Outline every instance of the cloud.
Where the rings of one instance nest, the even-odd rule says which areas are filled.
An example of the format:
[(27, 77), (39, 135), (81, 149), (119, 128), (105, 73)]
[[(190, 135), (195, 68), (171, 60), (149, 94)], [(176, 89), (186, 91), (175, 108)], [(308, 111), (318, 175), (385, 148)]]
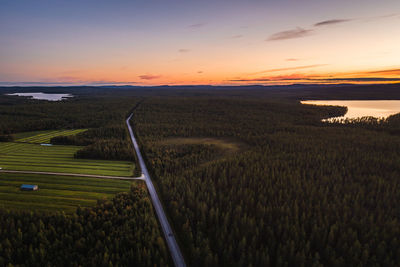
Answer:
[(348, 22), (353, 20), (351, 19), (330, 19), (332, 20), (327, 20), (319, 22), (314, 24), (315, 27), (323, 26), (327, 26), (337, 24)]
[(342, 19), (334, 19), (322, 21), (314, 24), (315, 27), (326, 26), (337, 24), (346, 23), (346, 22), (355, 21), (367, 22), (374, 21), (382, 19), (390, 18), (394, 18), (400, 15), (398, 14), (400, 13), (391, 13), (393, 14), (389, 14), (371, 17), (360, 18)]
[(364, 18), (360, 18), (365, 22), (369, 22), (383, 19), (392, 18), (399, 18), (400, 16), (400, 14), (398, 13), (391, 13), (393, 14), (389, 14), (378, 16)]
[(59, 78), (58, 76), (56, 80), (58, 81), (67, 82), (71, 82), (80, 81), (80, 78), (75, 76), (60, 76)]
[(265, 41), (276, 41), (290, 39), (306, 37), (311, 35), (317, 31), (316, 29), (319, 28), (319, 29), (323, 27), (337, 24), (346, 23), (352, 21), (362, 21), (366, 22), (390, 18), (400, 18), (400, 13), (393, 13), (379, 16), (363, 18), (338, 19), (333, 19), (321, 21), (314, 24), (315, 29), (309, 29), (300, 27), (296, 27), (295, 29), (284, 31), (278, 32), (269, 36)]
[(234, 35), (229, 38), (233, 39), (238, 39), (243, 37), (243, 35), (239, 35), (241, 34), (237, 35)]
[(230, 80), (228, 81), (235, 82), (286, 82), (303, 81), (319, 83), (333, 83), (354, 82), (400, 82), (400, 78), (375, 77), (353, 77), (349, 78), (337, 77), (338, 78), (332, 77), (328, 77), (314, 76), (298, 74), (292, 74), (288, 75), (270, 76), (266, 76), (255, 78), (239, 78)]
[(116, 81), (88, 81), (87, 84), (94, 85), (124, 85), (137, 84), (137, 82), (129, 81), (124, 82)]
[(67, 84), (64, 82), (36, 82), (38, 81), (30, 82), (10, 82), (2, 81), (1, 80), (0, 85), (14, 86), (23, 85), (60, 85)]
[(344, 23), (356, 20), (357, 21), (361, 21), (368, 22), (383, 19), (390, 18), (394, 18), (400, 15), (398, 14), (400, 13), (391, 13), (393, 14), (389, 14), (371, 17), (361, 18), (341, 19), (334, 19), (322, 21), (314, 24), (315, 27), (326, 26)]
[[(67, 76), (61, 76), (56, 79), (56, 82), (63, 83), (79, 84), (96, 85), (107, 85), (111, 84), (116, 85), (130, 84), (134, 84), (138, 82), (132, 81), (124, 81), (104, 80), (89, 80), (81, 79), (77, 77)], [(47, 81), (45, 82), (52, 83), (53, 83), (53, 81)]]
[(272, 81), (271, 79), (267, 78), (256, 78), (252, 79), (236, 79), (228, 80), (231, 82), (268, 82)]
[(179, 49), (178, 52), (183, 53), (191, 52), (190, 51), (190, 49)]
[(289, 58), (285, 60), (291, 62), (297, 61), (300, 59), (293, 58)]
[(203, 71), (197, 71), (198, 74), (203, 74)]
[(190, 25), (189, 24), (189, 28), (199, 28), (204, 26), (206, 24), (204, 23), (199, 23)]
[(312, 65), (308, 65), (292, 67), (282, 68), (278, 68), (266, 70), (258, 72), (252, 73), (249, 75), (262, 74), (262, 73), (277, 72), (281, 71), (296, 70), (302, 69), (315, 68), (329, 65), (327, 64), (314, 64)]
[(393, 78), (375, 77), (356, 77), (354, 78), (337, 78), (319, 79), (309, 79), (307, 80), (320, 81), (330, 81), (334, 82), (336, 81), (341, 82), (345, 81), (352, 82), (383, 82), (400, 81), (400, 78)]
[(304, 80), (312, 76), (307, 76), (300, 74), (292, 74), (288, 75), (283, 75), (267, 77), (266, 76), (262, 77), (254, 78), (245, 78), (233, 79), (229, 81), (236, 82), (272, 82), (283, 81), (287, 81)]
[(157, 79), (161, 77), (161, 75), (152, 75), (146, 74), (144, 75), (140, 75), (139, 78), (145, 80), (150, 80)]
[(383, 70), (370, 71), (362, 72), (360, 73), (367, 74), (377, 74), (394, 75), (400, 75), (400, 69), (385, 69)]
[(0, 82), (0, 86), (76, 86), (80, 85), (87, 86), (91, 85), (95, 86), (106, 85), (126, 85), (137, 84), (137, 82), (127, 81), (127, 82), (105, 81), (84, 81), (78, 80), (80, 81), (54, 81), (42, 82), (38, 81), (28, 82), (21, 81), (23, 82)]
[(291, 30), (283, 31), (273, 34), (266, 39), (266, 41), (276, 41), (289, 39), (300, 38), (305, 37), (311, 35), (314, 31), (310, 29), (306, 29), (299, 27), (296, 28)]

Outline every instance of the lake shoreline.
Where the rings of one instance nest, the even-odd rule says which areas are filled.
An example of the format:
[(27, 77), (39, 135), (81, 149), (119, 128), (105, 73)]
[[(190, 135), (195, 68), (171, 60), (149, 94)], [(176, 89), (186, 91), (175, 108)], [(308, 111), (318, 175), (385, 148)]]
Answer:
[(31, 93), (12, 93), (6, 94), (4, 95), (12, 96), (29, 97), (27, 98), (38, 100), (55, 101), (59, 101), (66, 100), (66, 99), (74, 97), (73, 95), (69, 94), (55, 94), (39, 92), (33, 92)]
[(343, 116), (326, 119), (323, 121), (338, 121), (350, 119), (355, 119), (365, 117), (373, 117), (379, 119), (385, 119), (390, 116), (395, 114), (400, 113), (400, 100), (304, 100), (299, 103), (309, 105), (328, 106), (343, 106), (347, 108), (347, 112)]

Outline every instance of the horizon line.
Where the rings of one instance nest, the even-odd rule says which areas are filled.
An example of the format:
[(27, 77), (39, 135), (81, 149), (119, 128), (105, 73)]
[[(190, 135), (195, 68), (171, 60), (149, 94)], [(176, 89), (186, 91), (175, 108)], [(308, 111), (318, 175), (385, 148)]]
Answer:
[(303, 86), (337, 86), (366, 85), (364, 86), (373, 85), (400, 85), (400, 82), (396, 81), (397, 82), (358, 82), (336, 83), (298, 83), (276, 84), (256, 84), (258, 83), (248, 84), (174, 84), (142, 85), (118, 84), (106, 84), (102, 85), (100, 84), (93, 85), (89, 84), (70, 84), (58, 83), (40, 84), (30, 85), (23, 83), (7, 84), (0, 84), (0, 88), (27, 88), (60, 87), (58, 88), (67, 87), (126, 87), (138, 87), (142, 88), (161, 87), (206, 87), (204, 86), (213, 87), (246, 87), (251, 86), (268, 87)]

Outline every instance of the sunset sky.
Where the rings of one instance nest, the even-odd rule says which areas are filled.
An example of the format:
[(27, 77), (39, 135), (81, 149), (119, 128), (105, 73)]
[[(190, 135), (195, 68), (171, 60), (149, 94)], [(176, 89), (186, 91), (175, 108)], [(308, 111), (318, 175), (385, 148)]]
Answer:
[(2, 0), (0, 8), (0, 85), (103, 84), (161, 85), (166, 84), (207, 84), (220, 85), (311, 83), (384, 82), (400, 82), (400, 0), (394, 0), (275, 0), (221, 1), (217, 0), (187, 1), (170, 0), (112, 1), (81, 1)]

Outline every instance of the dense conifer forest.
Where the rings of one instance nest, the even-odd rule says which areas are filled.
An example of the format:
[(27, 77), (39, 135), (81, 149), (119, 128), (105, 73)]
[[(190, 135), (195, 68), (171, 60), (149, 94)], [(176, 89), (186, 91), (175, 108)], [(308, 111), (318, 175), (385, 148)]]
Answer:
[[(103, 149), (103, 142), (111, 144), (126, 157), (130, 157), (121, 149), (127, 137), (123, 122), (134, 108), (133, 127), (156, 186), (178, 238), (188, 266), (397, 266), (400, 261), (400, 215), (398, 205), (400, 201), (400, 120), (398, 114), (384, 121), (365, 118), (341, 124), (323, 123), (321, 119), (344, 114), (347, 109), (340, 107), (320, 107), (299, 104), (300, 99), (399, 99), (398, 86), (303, 86), (264, 88), (259, 86), (236, 88), (166, 87), (125, 90), (83, 88), (80, 98), (59, 103), (48, 103), (4, 96), (0, 97), (0, 131), (5, 141), (16, 132), (48, 129), (87, 128), (91, 129), (74, 137), (52, 139), (53, 143), (87, 145), (80, 156), (114, 158), (113, 152)], [(171, 263), (144, 188), (139, 186), (107, 203), (100, 202), (96, 208), (84, 210), (78, 209), (75, 215), (23, 213), (1, 211), (0, 254), (2, 263), (23, 264), (28, 265), (32, 262), (51, 264), (66, 257), (73, 260), (71, 265), (100, 266), (122, 265), (161, 266)], [(75, 88), (62, 92), (80, 92)]]
[[(368, 119), (344, 124), (331, 124), (320, 122), (324, 118), (345, 113), (345, 109), (301, 105), (297, 100), (276, 100), (260, 93), (259, 97), (155, 97), (147, 99), (136, 110), (133, 124), (145, 152), (146, 157), (181, 243), (190, 266), (397, 266), (400, 261), (400, 228), (398, 204), (400, 200), (400, 138), (397, 131), (386, 131), (395, 127), (390, 122), (396, 120), (396, 116), (381, 124), (370, 123)], [(217, 143), (207, 143), (204, 138), (212, 138), (234, 148), (227, 149)]]

